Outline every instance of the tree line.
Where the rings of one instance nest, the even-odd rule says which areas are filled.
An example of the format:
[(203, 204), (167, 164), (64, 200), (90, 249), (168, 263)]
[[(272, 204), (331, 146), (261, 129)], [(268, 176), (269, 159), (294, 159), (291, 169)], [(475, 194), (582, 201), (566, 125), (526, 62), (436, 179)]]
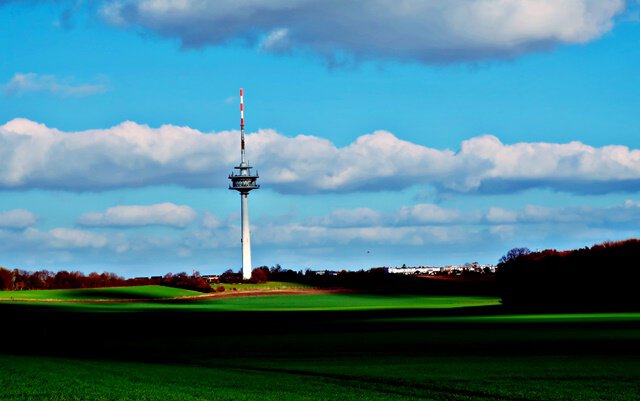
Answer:
[(197, 271), (190, 275), (184, 272), (175, 274), (169, 273), (160, 277), (126, 279), (113, 273), (106, 272), (102, 273), (94, 272), (87, 274), (77, 271), (69, 271), (63, 270), (56, 272), (46, 270), (30, 271), (16, 269), (10, 270), (0, 266), (0, 290), (22, 290), (55, 289), (101, 288), (106, 287), (148, 285), (162, 285), (204, 292), (212, 291), (211, 287)]
[(589, 247), (569, 251), (546, 250), (538, 252), (530, 252), (525, 248), (516, 248), (502, 258), (497, 269), (497, 279), (503, 304), (513, 307), (567, 309), (585, 308), (592, 309), (623, 309), (640, 307), (640, 293), (638, 289), (640, 282), (640, 240), (635, 239), (616, 242), (607, 242)]
[[(446, 294), (459, 295), (497, 295), (497, 288), (493, 274), (478, 274), (474, 272), (468, 272), (456, 280), (440, 279), (431, 279), (423, 276), (396, 274), (389, 273), (386, 268), (374, 268), (367, 270), (350, 271), (344, 270), (327, 274), (318, 274), (310, 269), (304, 270), (294, 270), (282, 268), (279, 264), (271, 267), (263, 266), (256, 268), (252, 271), (251, 282), (256, 283), (271, 281), (278, 281), (298, 283), (317, 288), (341, 288), (367, 292), (384, 293)], [(219, 278), (220, 283), (242, 283), (242, 274), (228, 269)]]

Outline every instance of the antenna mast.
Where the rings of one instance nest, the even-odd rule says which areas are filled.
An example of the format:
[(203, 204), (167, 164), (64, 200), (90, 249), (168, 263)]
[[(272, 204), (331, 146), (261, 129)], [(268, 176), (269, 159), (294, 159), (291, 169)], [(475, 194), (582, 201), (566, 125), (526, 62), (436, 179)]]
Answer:
[(238, 166), (234, 167), (239, 172), (231, 173), (228, 177), (231, 181), (228, 189), (240, 192), (241, 198), (241, 223), (242, 235), (241, 239), (242, 245), (242, 273), (245, 280), (251, 279), (252, 270), (251, 259), (250, 233), (248, 207), (248, 196), (250, 191), (261, 187), (256, 183), (259, 176), (257, 172), (253, 173), (252, 168), (246, 161), (245, 154), (244, 110), (243, 95), (243, 90), (241, 87), (240, 92), (240, 117), (241, 139), (241, 162)]
[(243, 92), (243, 88), (240, 88), (239, 95), (240, 93), (240, 117), (241, 139), (241, 163), (242, 165), (246, 164), (245, 151), (245, 142), (244, 119), (244, 111)]

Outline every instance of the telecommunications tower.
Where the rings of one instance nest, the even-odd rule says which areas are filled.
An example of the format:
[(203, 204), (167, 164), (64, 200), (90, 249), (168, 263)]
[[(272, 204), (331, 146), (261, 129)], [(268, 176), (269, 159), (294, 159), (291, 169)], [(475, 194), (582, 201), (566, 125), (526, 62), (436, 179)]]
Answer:
[(232, 181), (228, 189), (239, 191), (241, 198), (241, 219), (242, 235), (241, 239), (242, 245), (242, 271), (243, 279), (247, 280), (251, 278), (252, 269), (251, 264), (250, 231), (248, 209), (248, 195), (251, 190), (261, 187), (256, 183), (259, 176), (257, 172), (254, 175), (251, 171), (252, 167), (247, 162), (245, 156), (244, 108), (243, 103), (243, 89), (240, 87), (240, 117), (241, 139), (241, 162), (239, 166), (234, 167), (238, 172), (232, 172), (228, 178)]

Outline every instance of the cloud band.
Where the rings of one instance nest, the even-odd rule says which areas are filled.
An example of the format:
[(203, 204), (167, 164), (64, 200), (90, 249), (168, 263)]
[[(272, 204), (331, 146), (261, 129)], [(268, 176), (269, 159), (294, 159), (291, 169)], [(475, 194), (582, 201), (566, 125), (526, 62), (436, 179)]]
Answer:
[(273, 52), (286, 52), (294, 50), (309, 50), (329, 59), (334, 59), (341, 54), (356, 58), (416, 60), (427, 63), (442, 63), (507, 58), (568, 43), (583, 43), (599, 37), (612, 27), (614, 17), (624, 10), (624, 0), (469, 0), (447, 1), (404, 0), (399, 2), (384, 0), (253, 0), (249, 1), (219, 0), (214, 3), (200, 0), (113, 0), (105, 3), (101, 10), (105, 19), (113, 25), (142, 27), (166, 37), (178, 38), (185, 47), (200, 47), (240, 41)]
[[(640, 189), (640, 150), (617, 145), (594, 147), (578, 142), (564, 143), (527, 143), (503, 144), (497, 137), (490, 135), (475, 137), (463, 142), (458, 151), (436, 149), (404, 141), (385, 131), (379, 131), (360, 137), (350, 145), (339, 148), (326, 139), (301, 135), (290, 138), (271, 130), (262, 130), (247, 137), (252, 163), (260, 169), (263, 187), (283, 193), (339, 193), (396, 190), (416, 186), (430, 185), (441, 191), (461, 193), (509, 193), (531, 188), (544, 188), (582, 194), (591, 193), (632, 192)], [(76, 191), (100, 191), (120, 188), (162, 185), (178, 185), (186, 187), (227, 187), (226, 175), (238, 159), (239, 140), (237, 132), (204, 133), (187, 127), (165, 126), (154, 128), (129, 122), (107, 129), (67, 133), (24, 119), (15, 119), (0, 127), (0, 156), (5, 166), (0, 173), (0, 188), (18, 190), (34, 188)]]

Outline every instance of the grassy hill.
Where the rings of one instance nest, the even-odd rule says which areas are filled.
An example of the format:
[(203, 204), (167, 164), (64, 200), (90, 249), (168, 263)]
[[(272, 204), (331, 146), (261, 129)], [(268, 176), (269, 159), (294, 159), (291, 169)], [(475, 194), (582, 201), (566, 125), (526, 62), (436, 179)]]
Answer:
[(170, 287), (155, 285), (147, 286), (115, 287), (101, 288), (79, 289), (34, 290), (14, 291), (0, 291), (0, 300), (56, 300), (60, 301), (83, 300), (102, 300), (145, 299), (155, 299), (170, 298), (188, 296), (203, 295), (199, 292)]

